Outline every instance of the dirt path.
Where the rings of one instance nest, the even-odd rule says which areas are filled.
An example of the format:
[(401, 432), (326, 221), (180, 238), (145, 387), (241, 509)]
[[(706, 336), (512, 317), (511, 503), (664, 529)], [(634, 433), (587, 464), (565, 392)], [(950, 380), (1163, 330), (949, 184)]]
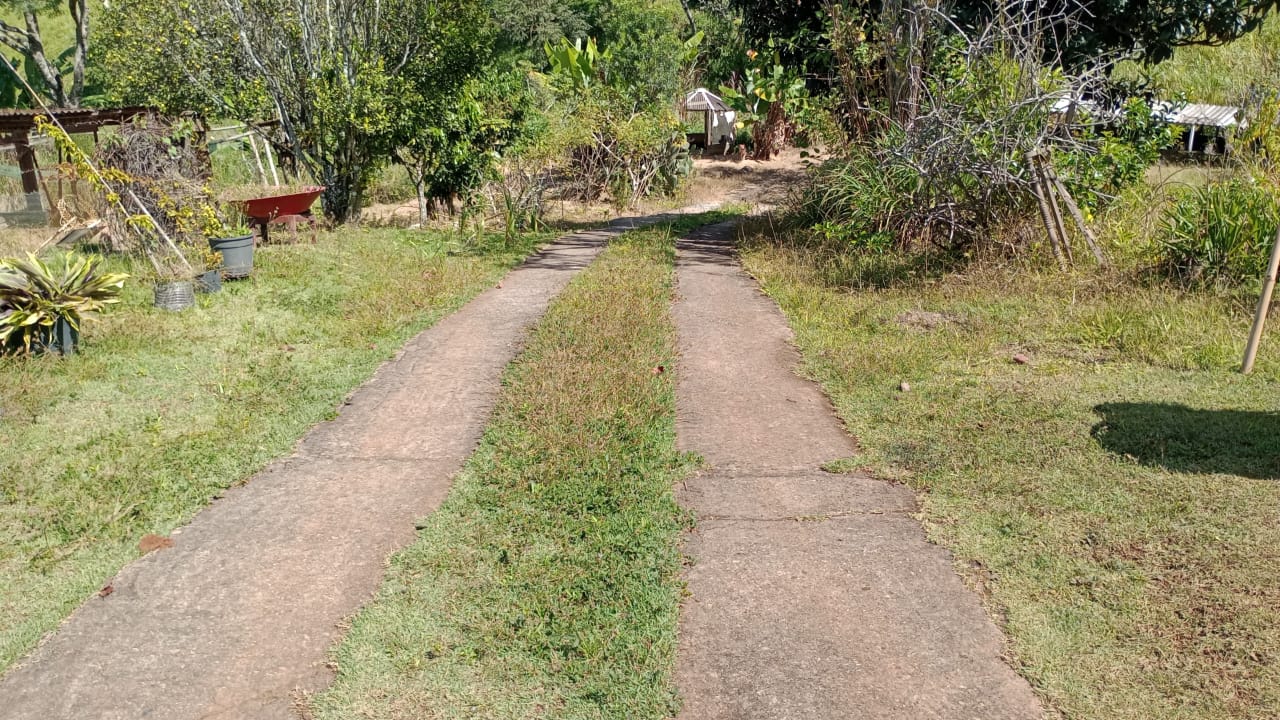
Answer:
[(1021, 720), (1041, 717), (1042, 711), (1027, 683), (1002, 661), (1003, 637), (955, 573), (948, 553), (926, 542), (908, 489), (863, 477), (824, 473), (819, 465), (855, 454), (856, 449), (818, 387), (793, 374), (798, 361), (783, 314), (739, 267), (732, 251), (733, 225), (721, 225), (699, 231), (679, 243), (676, 321), (679, 332), (678, 432), (681, 449), (702, 454), (708, 467), (681, 489), (681, 501), (700, 517), (686, 547), (694, 562), (687, 574), (690, 593), (682, 612), (677, 678), (687, 720), (812, 718)]
[(401, 354), (354, 394), (337, 419), (311, 430), (291, 457), (276, 462), (197, 516), (191, 524), (174, 534), (175, 546), (151, 553), (123, 569), (112, 582), (114, 593), (88, 601), (28, 658), (0, 679), (0, 716), (9, 719), (270, 719), (291, 717), (297, 693), (321, 689), (332, 679), (325, 654), (340, 634), (340, 623), (370, 597), (381, 581), (387, 556), (413, 538), (415, 520), (433, 511), (446, 496), (452, 477), (473, 450), (490, 415), (504, 367), (514, 358), (525, 333), (574, 274), (587, 265), (611, 237), (632, 226), (660, 221), (667, 215), (617, 222), (607, 230), (567, 235), (508, 275), (501, 283), (409, 342)]

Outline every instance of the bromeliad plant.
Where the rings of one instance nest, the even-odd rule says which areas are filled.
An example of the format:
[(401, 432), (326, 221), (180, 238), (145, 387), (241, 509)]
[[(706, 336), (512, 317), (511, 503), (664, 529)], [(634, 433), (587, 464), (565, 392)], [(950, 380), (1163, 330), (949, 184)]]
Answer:
[(83, 320), (92, 318), (107, 305), (119, 302), (119, 295), (128, 274), (102, 272), (100, 258), (67, 253), (47, 263), (30, 254), (26, 259), (10, 258), (0, 259), (0, 348), (29, 352), (34, 348), (49, 348), (58, 322), (64, 322), (73, 332), (78, 333)]

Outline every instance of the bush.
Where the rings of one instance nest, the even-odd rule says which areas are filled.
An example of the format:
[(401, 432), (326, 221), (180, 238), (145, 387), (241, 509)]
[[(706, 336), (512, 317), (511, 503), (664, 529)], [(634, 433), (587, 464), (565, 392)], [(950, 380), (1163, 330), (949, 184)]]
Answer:
[(1122, 191), (1140, 181), (1147, 169), (1158, 160), (1162, 151), (1175, 143), (1176, 128), (1153, 114), (1151, 106), (1142, 99), (1133, 98), (1126, 102), (1117, 119), (1105, 129), (1096, 133), (1091, 130), (1085, 134), (1083, 147), (1054, 152), (1054, 164), (1060, 170), (1064, 183), (1080, 206), (1089, 211), (1100, 209)]
[(830, 161), (814, 170), (808, 183), (799, 190), (792, 203), (792, 218), (800, 224), (811, 227), (824, 239), (842, 242), (859, 249), (880, 251), (893, 246), (901, 229), (901, 224), (913, 210), (912, 188), (918, 186), (919, 177), (904, 165), (884, 167), (871, 155), (856, 155), (849, 158)]
[(1262, 185), (1250, 178), (1237, 177), (1196, 188), (1183, 190), (1167, 210), (1162, 220), (1159, 249), (1161, 266), (1169, 274), (1187, 282), (1237, 284), (1261, 276), (1265, 270), (1268, 254), (1280, 223), (1280, 206), (1274, 197), (1275, 189)]

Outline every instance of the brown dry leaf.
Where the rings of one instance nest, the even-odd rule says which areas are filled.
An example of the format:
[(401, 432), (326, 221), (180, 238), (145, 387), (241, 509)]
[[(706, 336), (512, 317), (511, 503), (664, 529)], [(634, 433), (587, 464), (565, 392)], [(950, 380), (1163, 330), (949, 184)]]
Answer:
[(109, 583), (102, 588), (98, 591), (98, 596), (104, 598), (108, 596), (114, 592), (114, 585)]
[(175, 543), (170, 538), (154, 534), (147, 534), (141, 540), (139, 544), (139, 549), (144, 555), (156, 550), (172, 547)]

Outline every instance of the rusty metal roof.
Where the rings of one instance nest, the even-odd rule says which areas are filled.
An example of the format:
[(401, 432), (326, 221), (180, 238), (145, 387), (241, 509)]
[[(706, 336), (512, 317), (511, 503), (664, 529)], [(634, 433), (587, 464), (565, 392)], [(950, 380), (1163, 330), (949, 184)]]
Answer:
[(57, 108), (47, 111), (40, 109), (0, 109), (0, 137), (10, 138), (27, 136), (35, 127), (35, 117), (42, 115), (51, 115), (61, 123), (69, 133), (77, 133), (90, 132), (98, 128), (109, 125), (119, 125), (137, 116), (155, 112), (152, 108), (140, 106), (130, 106), (117, 108)]

